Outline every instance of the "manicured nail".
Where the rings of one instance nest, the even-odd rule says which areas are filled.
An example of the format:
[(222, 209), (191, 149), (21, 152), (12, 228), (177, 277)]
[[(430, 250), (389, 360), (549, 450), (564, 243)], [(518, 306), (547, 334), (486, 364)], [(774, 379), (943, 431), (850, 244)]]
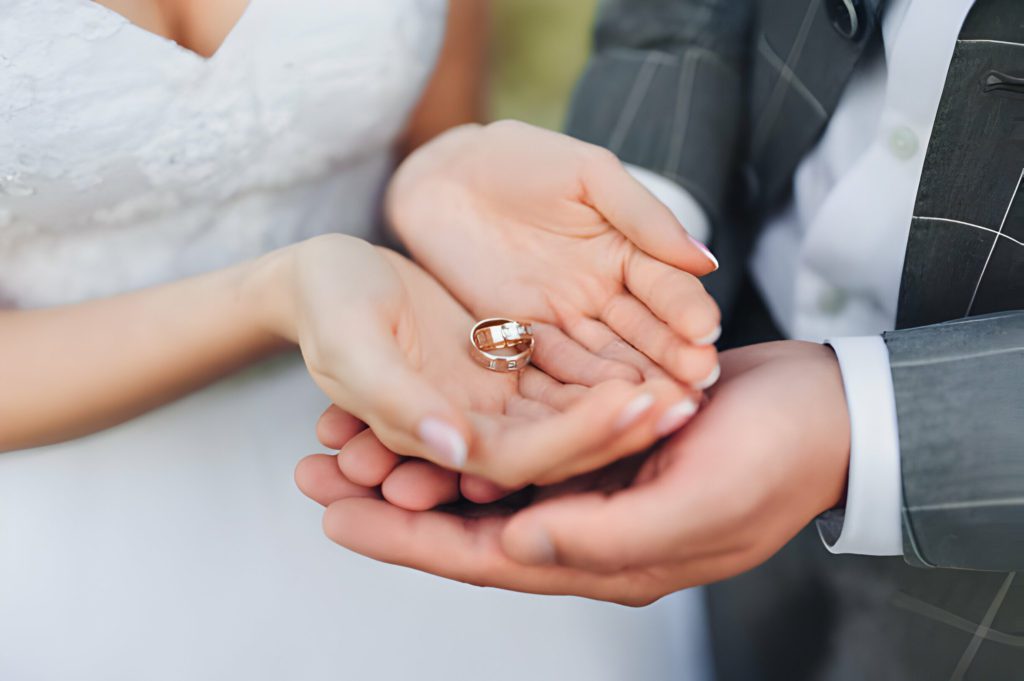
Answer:
[(688, 235), (691, 242), (698, 247), (713, 265), (716, 271), (719, 267), (719, 263), (717, 259), (707, 246), (700, 241)]
[(656, 433), (658, 437), (664, 437), (676, 431), (689, 421), (692, 416), (698, 411), (698, 404), (693, 400), (688, 398), (667, 409), (658, 421), (656, 425)]
[(427, 417), (422, 420), (418, 428), (418, 435), (421, 440), (434, 454), (437, 458), (437, 462), (456, 470), (461, 470), (466, 463), (468, 452), (468, 446), (459, 431), (449, 424), (439, 419), (432, 417)]
[(714, 343), (718, 341), (722, 333), (722, 329), (719, 324), (712, 332), (703, 337), (692, 341), (694, 345), (703, 346), (713, 345)]
[(548, 565), (556, 563), (556, 555), (554, 546), (547, 531), (539, 527), (529, 535), (530, 537), (526, 545), (522, 547), (523, 550), (519, 557), (520, 561), (529, 565)]
[(654, 406), (655, 400), (654, 396), (649, 393), (644, 393), (632, 399), (623, 409), (616, 423), (615, 427), (616, 431), (622, 431), (627, 429), (635, 423)]
[(715, 368), (711, 372), (708, 377), (692, 386), (698, 390), (704, 390), (714, 385), (720, 377), (721, 373), (721, 366), (716, 364)]

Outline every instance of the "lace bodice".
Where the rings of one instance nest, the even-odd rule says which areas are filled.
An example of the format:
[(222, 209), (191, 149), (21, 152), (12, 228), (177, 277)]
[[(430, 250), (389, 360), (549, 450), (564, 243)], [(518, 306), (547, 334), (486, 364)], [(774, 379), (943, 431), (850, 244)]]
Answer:
[(137, 26), (92, 0), (0, 0), (0, 269), (0, 306), (43, 306), (105, 295), (219, 267), (318, 233), (337, 230), (369, 237), (382, 181), (389, 167), (389, 148), (430, 72), (443, 34), (445, 0), (253, 0), (217, 53), (209, 60)]

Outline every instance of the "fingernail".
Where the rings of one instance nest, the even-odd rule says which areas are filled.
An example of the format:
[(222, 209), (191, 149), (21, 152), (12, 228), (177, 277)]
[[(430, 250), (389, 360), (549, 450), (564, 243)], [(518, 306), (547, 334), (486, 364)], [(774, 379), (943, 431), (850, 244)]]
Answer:
[(435, 417), (427, 417), (422, 420), (418, 428), (418, 435), (421, 440), (435, 455), (440, 463), (456, 470), (461, 470), (467, 461), (468, 449), (466, 442), (459, 431), (449, 424)]
[(720, 377), (721, 373), (721, 366), (716, 364), (716, 365), (708, 377), (693, 386), (698, 390), (704, 390), (714, 385)]
[(649, 393), (644, 393), (636, 397), (627, 404), (623, 409), (616, 423), (615, 430), (620, 431), (625, 430), (635, 423), (647, 412), (651, 409), (655, 402), (654, 396)]
[(554, 546), (547, 531), (542, 528), (538, 528), (530, 534), (529, 538), (520, 555), (520, 561), (530, 565), (549, 565), (556, 562), (556, 556)]
[(666, 410), (656, 424), (656, 432), (657, 436), (662, 437), (674, 432), (688, 422), (698, 409), (697, 403), (691, 399), (685, 399)]
[(719, 263), (717, 259), (707, 246), (702, 242), (688, 235), (691, 242), (698, 247), (714, 266), (715, 271), (719, 268)]
[(713, 345), (714, 343), (718, 341), (722, 333), (722, 329), (719, 324), (712, 332), (703, 337), (692, 341), (694, 345), (703, 346)]

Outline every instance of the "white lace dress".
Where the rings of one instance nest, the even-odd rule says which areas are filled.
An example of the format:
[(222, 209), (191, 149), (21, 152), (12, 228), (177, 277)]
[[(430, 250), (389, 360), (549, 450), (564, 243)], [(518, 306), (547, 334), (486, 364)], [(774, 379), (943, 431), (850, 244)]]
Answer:
[[(366, 560), (335, 547), (321, 534), (318, 508), (295, 489), (291, 475), (297, 458), (318, 449), (312, 427), (325, 402), (294, 357), (265, 364), (112, 430), (61, 445), (0, 455), (0, 679), (7, 681), (410, 679), (691, 679), (702, 636), (676, 601), (637, 611), (573, 599), (543, 598), (480, 590)], [(217, 268), (315, 234), (338, 230), (370, 238), (377, 198), (389, 167), (388, 149), (420, 91), (439, 47), (445, 13), (444, 0), (254, 0), (216, 55), (209, 60), (145, 31), (90, 0), (0, 0), (0, 307), (30, 307), (61, 304), (124, 291)]]

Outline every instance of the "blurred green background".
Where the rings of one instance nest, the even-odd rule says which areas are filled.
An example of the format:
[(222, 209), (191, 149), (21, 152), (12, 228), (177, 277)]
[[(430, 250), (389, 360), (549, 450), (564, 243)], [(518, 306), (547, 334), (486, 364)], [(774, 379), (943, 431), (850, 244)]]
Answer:
[(552, 129), (561, 129), (573, 86), (585, 63), (589, 52), (593, 17), (597, 4), (596, 0), (492, 0), (492, 44), (489, 113), (491, 119), (514, 118)]

